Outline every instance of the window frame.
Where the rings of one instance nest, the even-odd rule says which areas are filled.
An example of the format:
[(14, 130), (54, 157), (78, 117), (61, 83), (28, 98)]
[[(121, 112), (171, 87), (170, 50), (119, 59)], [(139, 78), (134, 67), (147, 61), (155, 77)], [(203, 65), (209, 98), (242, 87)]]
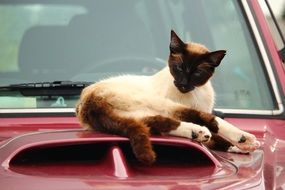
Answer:
[(260, 54), (263, 65), (265, 69), (265, 74), (266, 74), (269, 81), (269, 84), (272, 90), (273, 100), (275, 101), (277, 108), (272, 110), (268, 110), (242, 109), (228, 109), (222, 108), (216, 109), (214, 110), (220, 111), (226, 114), (235, 115), (263, 115), (272, 116), (281, 115), (284, 111), (284, 107), (283, 105), (281, 96), (278, 89), (278, 84), (274, 74), (270, 59), (268, 54), (267, 53), (265, 45), (259, 32), (259, 30), (256, 21), (248, 3), (247, 0), (241, 0), (240, 3), (242, 10), (243, 8), (243, 12), (246, 16), (245, 19), (246, 19), (248, 23), (248, 27), (251, 31), (253, 39), (254, 40), (259, 51), (258, 53)]

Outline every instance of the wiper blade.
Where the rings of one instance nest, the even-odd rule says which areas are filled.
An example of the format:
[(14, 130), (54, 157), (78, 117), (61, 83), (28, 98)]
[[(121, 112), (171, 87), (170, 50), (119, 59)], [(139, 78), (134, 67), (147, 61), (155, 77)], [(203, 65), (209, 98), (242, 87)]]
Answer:
[(27, 96), (57, 96), (61, 95), (62, 96), (67, 95), (65, 96), (79, 95), (84, 87), (88, 86), (93, 83), (92, 82), (88, 82), (76, 81), (77, 82), (71, 81), (56, 81), (52, 82), (41, 82), (29, 83), (13, 84), (5, 86), (0, 86), (0, 91), (19, 91), (22, 95)]

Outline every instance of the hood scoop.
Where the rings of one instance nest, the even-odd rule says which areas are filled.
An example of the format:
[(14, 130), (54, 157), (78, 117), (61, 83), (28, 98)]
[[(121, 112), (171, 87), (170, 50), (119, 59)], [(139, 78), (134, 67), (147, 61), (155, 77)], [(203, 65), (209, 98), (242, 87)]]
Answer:
[(230, 165), (219, 160), (215, 157), (206, 149), (200, 145), (187, 139), (168, 137), (152, 137), (151, 140), (157, 156), (156, 162), (150, 166), (146, 166), (137, 161), (133, 154), (131, 147), (127, 138), (79, 130), (73, 131), (50, 132), (26, 135), (21, 137), (17, 137), (3, 145), (1, 147), (8, 150), (0, 156), (2, 167), (7, 171), (32, 176), (34, 175), (48, 177), (52, 176), (63, 177), (78, 177), (102, 179), (119, 179), (136, 180), (148, 178), (150, 180), (158, 179), (169, 180), (181, 179), (194, 180), (205, 180), (221, 174), (226, 175), (235, 172), (235, 168)]

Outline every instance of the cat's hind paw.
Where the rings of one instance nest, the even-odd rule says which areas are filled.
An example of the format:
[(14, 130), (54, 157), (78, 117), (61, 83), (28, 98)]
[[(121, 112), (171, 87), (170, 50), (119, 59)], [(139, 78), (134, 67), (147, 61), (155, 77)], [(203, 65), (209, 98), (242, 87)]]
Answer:
[(230, 146), (227, 151), (228, 152), (233, 153), (246, 154), (250, 153), (248, 152), (250, 151), (242, 150), (236, 146)]
[(224, 138), (231, 143), (237, 147), (242, 151), (248, 152), (252, 152), (260, 147), (260, 143), (259, 142), (254, 135), (239, 129), (239, 128), (233, 126), (233, 125), (226, 121), (220, 118), (216, 117), (216, 121), (218, 122), (219, 126), (219, 130), (218, 132), (220, 136)]
[(257, 138), (253, 135), (245, 132), (241, 134), (238, 140), (235, 144), (241, 151), (246, 152), (252, 152), (260, 147), (260, 142), (256, 139)]

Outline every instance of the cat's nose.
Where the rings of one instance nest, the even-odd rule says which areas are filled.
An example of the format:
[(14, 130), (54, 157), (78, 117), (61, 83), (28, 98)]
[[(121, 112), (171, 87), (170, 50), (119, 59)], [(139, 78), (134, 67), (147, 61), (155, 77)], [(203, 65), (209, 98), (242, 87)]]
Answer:
[(180, 83), (182, 86), (186, 86), (188, 83), (188, 82), (186, 78), (183, 78), (180, 82)]

